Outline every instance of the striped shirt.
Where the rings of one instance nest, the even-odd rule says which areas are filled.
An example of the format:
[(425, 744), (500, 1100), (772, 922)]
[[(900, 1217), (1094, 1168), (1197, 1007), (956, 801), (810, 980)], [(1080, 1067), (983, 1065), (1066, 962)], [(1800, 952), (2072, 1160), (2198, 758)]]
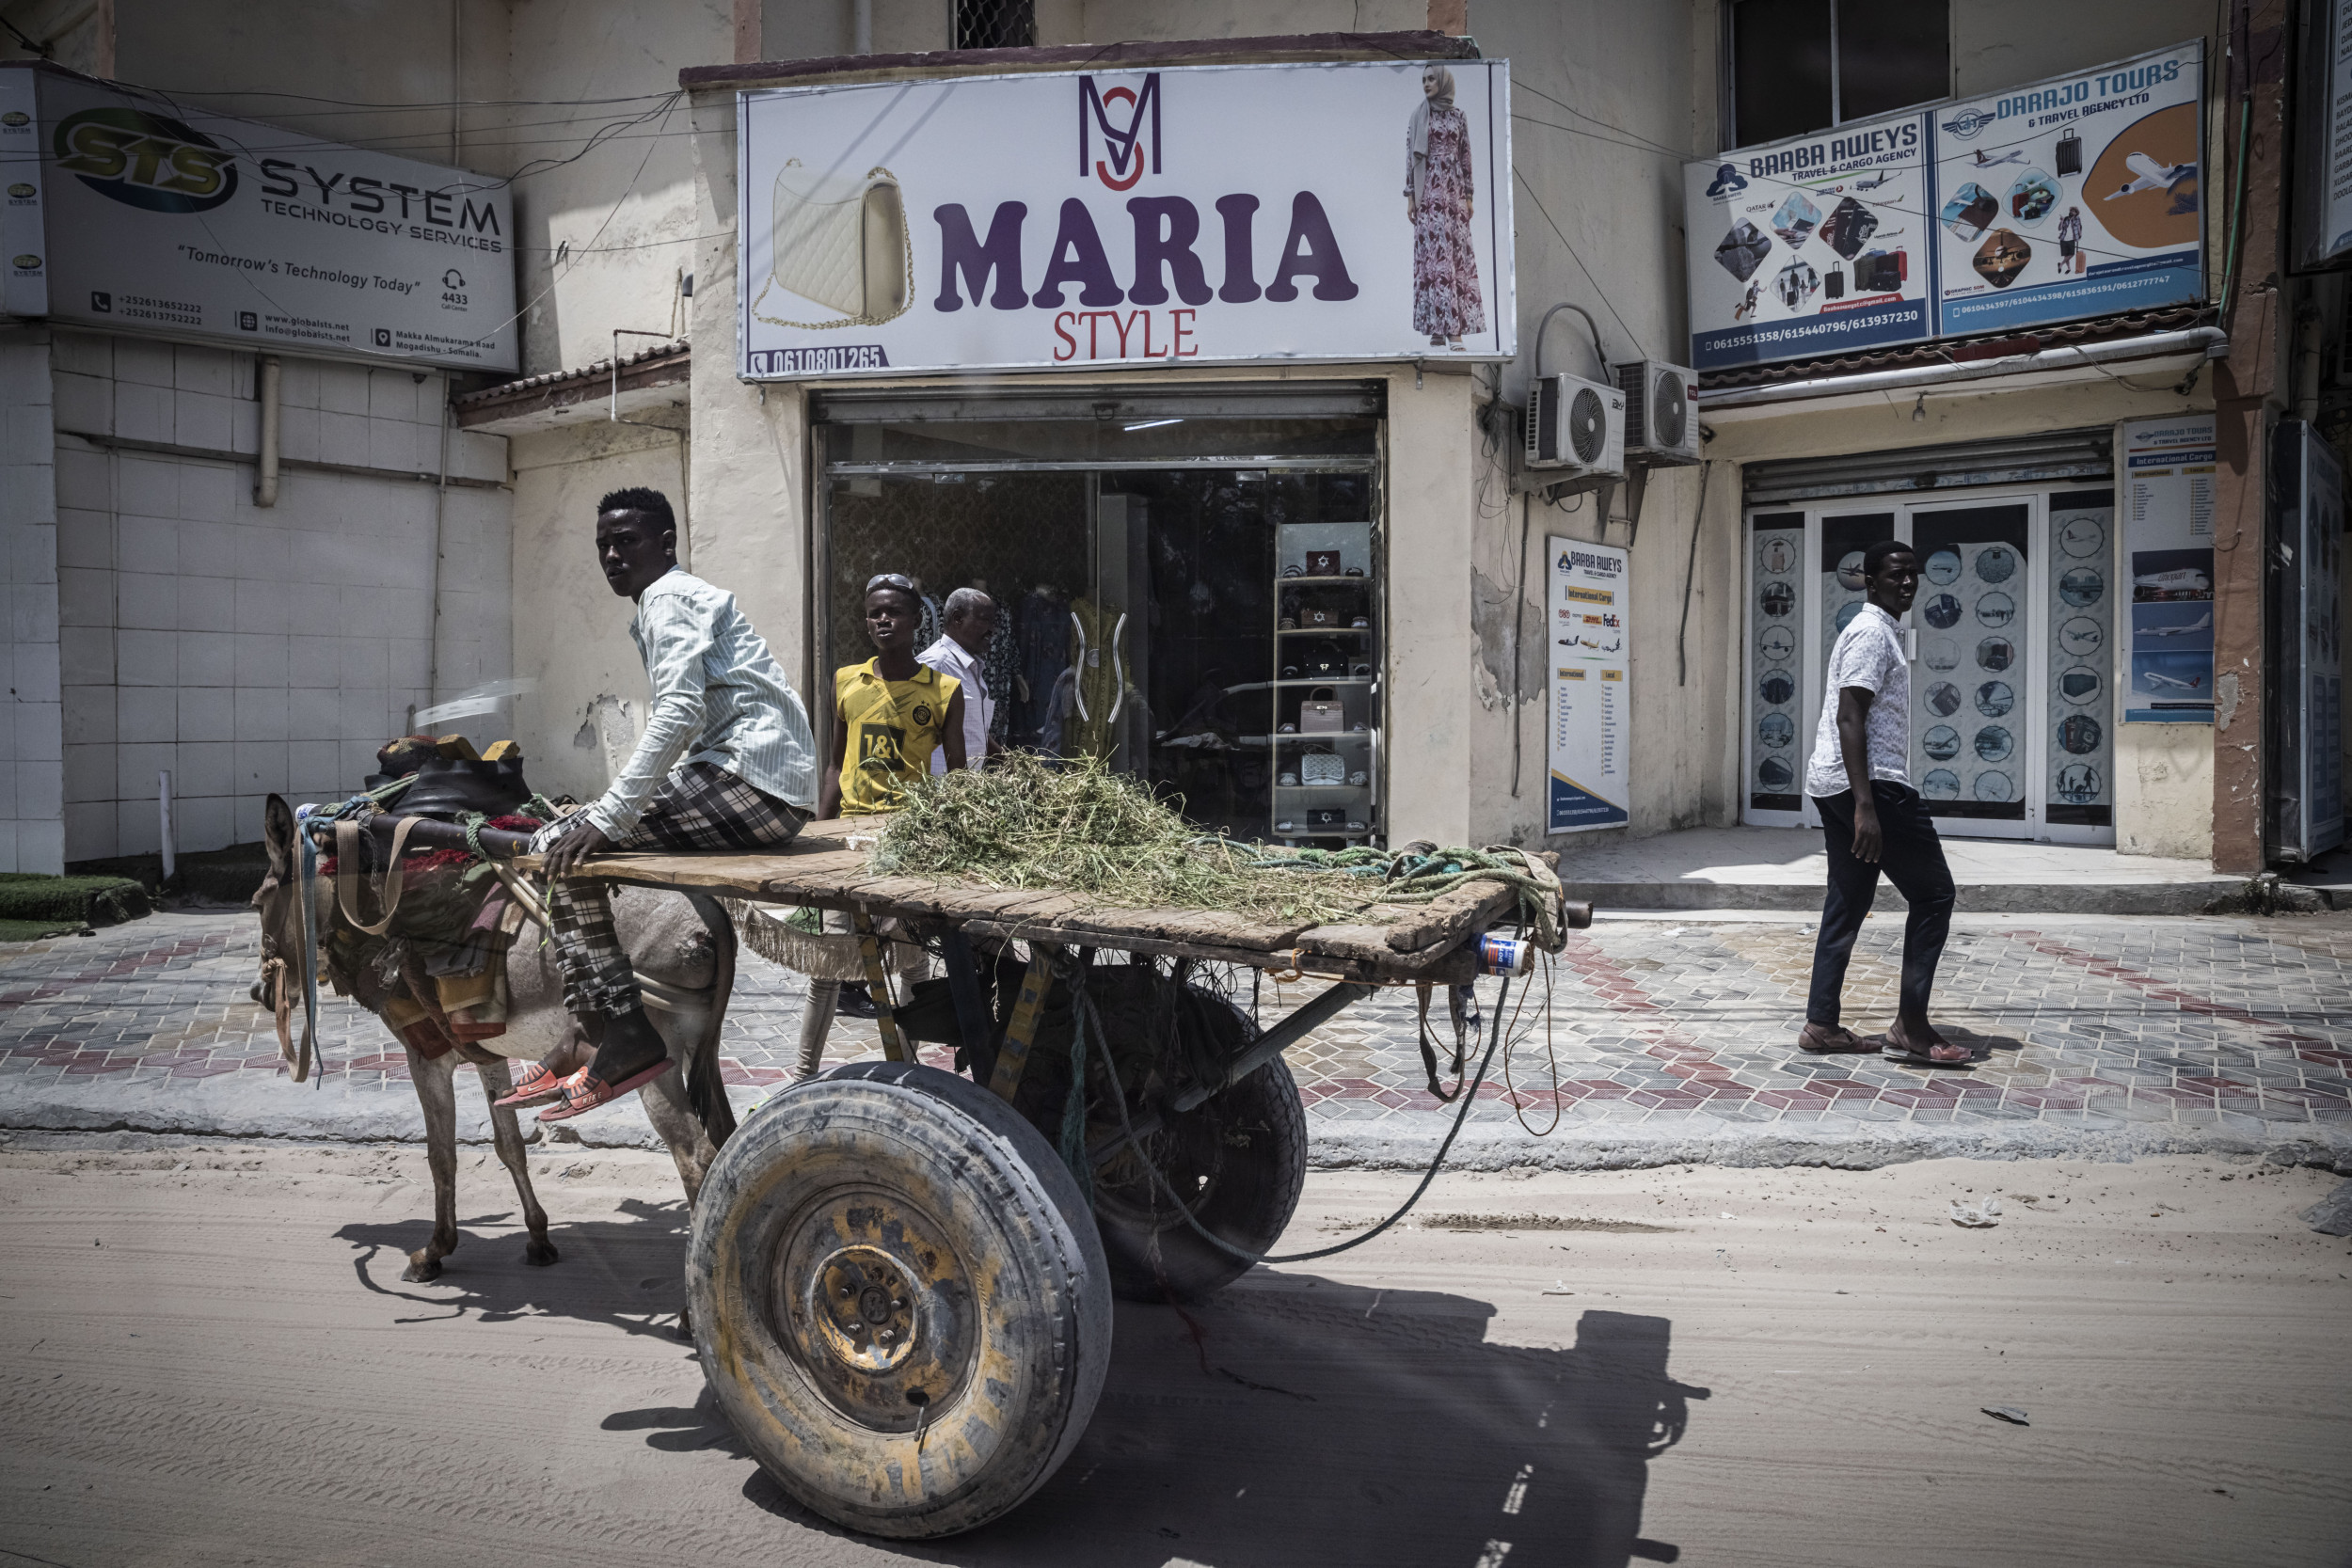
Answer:
[(635, 828), (647, 801), (680, 763), (711, 761), (755, 788), (811, 813), (816, 805), (818, 762), (808, 715), (765, 642), (738, 606), (734, 595), (675, 567), (642, 593), (630, 627), (652, 689), (651, 718), (626, 767), (585, 815), (610, 837)]

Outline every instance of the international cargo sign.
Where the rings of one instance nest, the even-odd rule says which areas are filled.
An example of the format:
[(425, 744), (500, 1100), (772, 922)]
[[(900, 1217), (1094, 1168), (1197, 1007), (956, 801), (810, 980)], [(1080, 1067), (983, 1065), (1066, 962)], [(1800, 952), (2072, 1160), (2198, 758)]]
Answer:
[(1707, 370), (1997, 331), (2203, 299), (2202, 42), (2195, 41), (2074, 75), (1865, 122), (1685, 166), (1692, 365)]
[(1630, 612), (1627, 549), (1551, 535), (1546, 540), (1549, 587), (1546, 655), (1551, 670), (1547, 832), (1555, 834), (1626, 825), (1629, 819)]
[(476, 175), (199, 112), (101, 83), (25, 67), (0, 67), (0, 155), (7, 158), (8, 200), (0, 214), (10, 262), (0, 295), (8, 313), (222, 344), (509, 372), (518, 367), (512, 206), (506, 188)]
[(739, 98), (739, 373), (755, 380), (906, 371), (1422, 358), (1508, 359), (1516, 354), (1507, 62), (1457, 60), (1197, 67), (1143, 71), (1045, 73), (744, 91)]

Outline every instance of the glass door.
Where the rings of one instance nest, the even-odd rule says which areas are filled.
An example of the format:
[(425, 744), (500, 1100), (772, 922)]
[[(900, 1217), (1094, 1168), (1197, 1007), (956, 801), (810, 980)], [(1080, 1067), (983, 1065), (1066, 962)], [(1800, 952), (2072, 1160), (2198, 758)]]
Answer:
[(2025, 499), (1964, 506), (1910, 507), (1911, 538), (1922, 564), (1922, 581), (1909, 619), (1918, 648), (1913, 681), (1911, 777), (1947, 836), (2024, 837), (2029, 815), (2030, 781), (2039, 775), (2040, 729), (2026, 648), (2032, 647), (2036, 608), (2028, 571), (2034, 502)]

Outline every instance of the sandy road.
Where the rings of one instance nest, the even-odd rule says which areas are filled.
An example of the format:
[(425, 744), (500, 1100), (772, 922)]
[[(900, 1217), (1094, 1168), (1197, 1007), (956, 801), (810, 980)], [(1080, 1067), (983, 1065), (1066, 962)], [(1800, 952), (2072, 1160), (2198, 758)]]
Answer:
[[(114, 1138), (0, 1148), (0, 1564), (868, 1564), (901, 1560), (978, 1565), (1528, 1565), (2159, 1564), (2344, 1568), (2352, 1547), (2352, 1257), (2295, 1220), (2332, 1179), (2189, 1158), (2115, 1165), (1944, 1162), (1873, 1172), (1710, 1170), (1444, 1178), (1423, 1208), (1438, 1219), (1309, 1271), (1259, 1271), (1186, 1323), (1168, 1308), (1121, 1307), (1109, 1388), (1075, 1457), (1025, 1510), (975, 1535), (909, 1548), (851, 1538), (797, 1513), (711, 1414), (691, 1352), (674, 1338), (683, 1214), (665, 1158), (554, 1148), (532, 1153), (564, 1260), (527, 1270), (502, 1172), (465, 1155), (466, 1241), (436, 1285), (402, 1284), (402, 1250), (423, 1240), (429, 1205), (421, 1152)], [(1351, 1229), (1397, 1200), (1405, 1177), (1315, 1174), (1291, 1240)], [(1954, 1227), (1948, 1203), (2000, 1194), (2005, 1213), (1991, 1231)], [(1988, 1403), (2024, 1407), (2029, 1428), (1979, 1415)]]

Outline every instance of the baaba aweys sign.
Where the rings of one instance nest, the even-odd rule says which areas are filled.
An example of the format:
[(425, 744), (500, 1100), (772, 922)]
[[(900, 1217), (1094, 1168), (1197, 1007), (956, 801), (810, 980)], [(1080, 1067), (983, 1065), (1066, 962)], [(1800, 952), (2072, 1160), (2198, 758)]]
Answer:
[(98, 82), (26, 66), (0, 67), (0, 160), (7, 171), (0, 236), (9, 265), (0, 279), (0, 306), (11, 314), (227, 344), (484, 370), (517, 370), (512, 207), (505, 187), (460, 171), (199, 112)]
[(1427, 357), (1507, 358), (1516, 354), (1507, 62), (1460, 60), (1205, 67), (1117, 73), (1045, 73), (751, 91), (739, 96), (739, 373), (755, 380), (934, 369)]

